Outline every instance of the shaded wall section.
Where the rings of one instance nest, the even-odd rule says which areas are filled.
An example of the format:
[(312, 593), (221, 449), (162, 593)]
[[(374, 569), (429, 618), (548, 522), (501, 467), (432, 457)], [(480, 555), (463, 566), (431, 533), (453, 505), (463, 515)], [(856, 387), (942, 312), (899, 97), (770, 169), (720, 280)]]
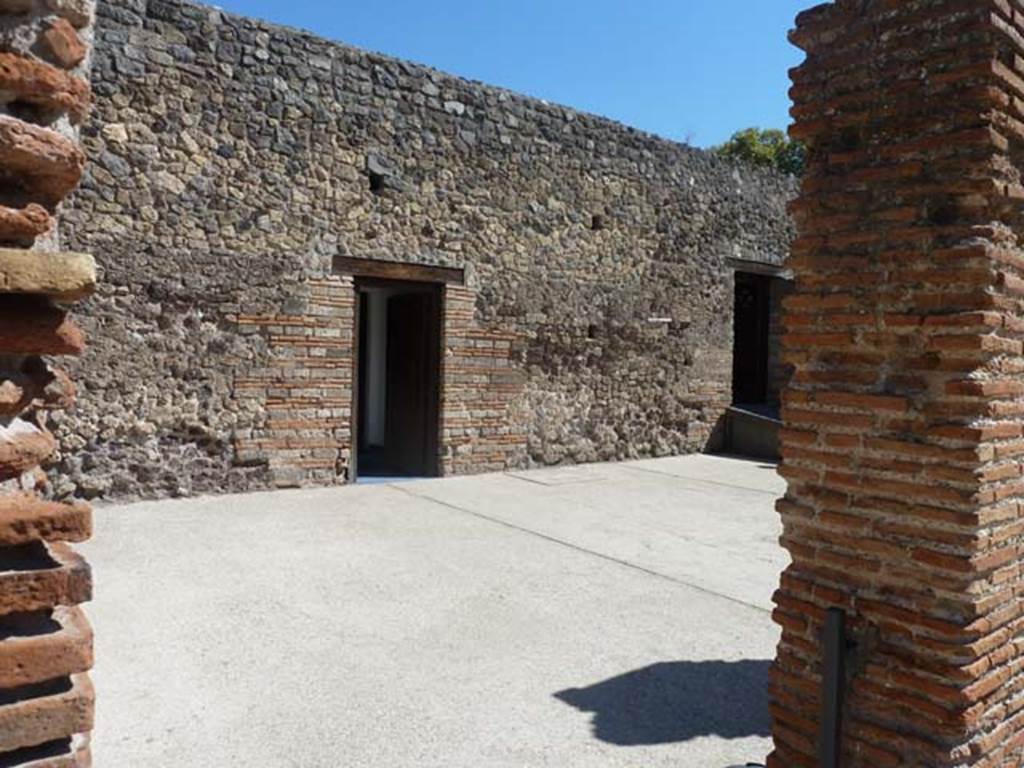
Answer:
[[(466, 293), (454, 297), (466, 330), (447, 330), (445, 378), (462, 393), (444, 397), (444, 468), (455, 472), (688, 452), (704, 448), (730, 398), (732, 277), (726, 258), (780, 262), (791, 231), (784, 208), (793, 182), (597, 118), (411, 64), (178, 0), (112, 0), (101, 5), (94, 72), (98, 112), (85, 137), (95, 163), (67, 218), (74, 245), (112, 253), (100, 295), (85, 307), (87, 325), (104, 329), (103, 338), (77, 371), (84, 384), (81, 408), (58, 425), (62, 435), (89, 458), (69, 453), (61, 466), (60, 492), (112, 497), (168, 495), (344, 481), (347, 473), (352, 311), (342, 275), (332, 275), (332, 258), (381, 259), (466, 269)], [(282, 345), (295, 334), (318, 340), (303, 348)], [(267, 431), (290, 442), (285, 448), (272, 446)]]

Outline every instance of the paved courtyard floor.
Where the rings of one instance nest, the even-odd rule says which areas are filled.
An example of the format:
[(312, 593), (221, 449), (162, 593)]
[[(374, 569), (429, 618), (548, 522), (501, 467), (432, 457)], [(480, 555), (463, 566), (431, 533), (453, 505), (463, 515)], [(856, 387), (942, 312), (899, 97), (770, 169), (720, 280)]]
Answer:
[(769, 600), (786, 557), (776, 543), (779, 527), (772, 503), (784, 487), (773, 468), (762, 463), (701, 456), (406, 483), (137, 504), (98, 509), (95, 540), (83, 548), (96, 572), (96, 600), (89, 609), (97, 634), (95, 762), (106, 768), (249, 768), (528, 768), (541, 767), (716, 768), (762, 761), (769, 748), (765, 679), (778, 635), (769, 617)]

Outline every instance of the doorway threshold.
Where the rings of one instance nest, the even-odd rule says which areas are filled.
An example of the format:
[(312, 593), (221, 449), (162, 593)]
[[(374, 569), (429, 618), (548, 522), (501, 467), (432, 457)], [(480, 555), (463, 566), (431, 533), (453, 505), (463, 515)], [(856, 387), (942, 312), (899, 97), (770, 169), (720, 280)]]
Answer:
[(354, 484), (359, 485), (381, 485), (402, 483), (413, 482), (421, 480), (432, 479), (427, 477), (395, 476), (359, 476), (356, 480)]
[(725, 420), (725, 436), (726, 450), (732, 455), (774, 461), (780, 459), (779, 444), (779, 432), (782, 427), (777, 406), (762, 404), (743, 404), (732, 406), (727, 410)]

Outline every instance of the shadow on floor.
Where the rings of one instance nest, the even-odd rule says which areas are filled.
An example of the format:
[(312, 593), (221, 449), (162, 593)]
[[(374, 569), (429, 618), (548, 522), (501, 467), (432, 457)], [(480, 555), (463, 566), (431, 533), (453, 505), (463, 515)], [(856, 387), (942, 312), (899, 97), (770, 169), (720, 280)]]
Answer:
[(659, 663), (582, 688), (567, 689), (554, 694), (555, 698), (581, 711), (593, 713), (592, 724), (594, 737), (604, 742), (621, 746), (654, 745), (688, 741), (700, 736), (713, 735), (728, 738), (770, 735), (767, 686), (770, 661), (744, 660), (735, 662), (712, 661)]

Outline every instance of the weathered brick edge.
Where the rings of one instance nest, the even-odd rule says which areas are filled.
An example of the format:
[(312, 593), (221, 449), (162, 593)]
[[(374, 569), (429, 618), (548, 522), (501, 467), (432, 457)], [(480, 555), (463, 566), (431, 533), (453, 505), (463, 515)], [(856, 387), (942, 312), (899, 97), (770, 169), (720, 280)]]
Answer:
[(845, 608), (858, 646), (852, 661), (842, 738), (843, 768), (1019, 766), (1024, 758), (1024, 613), (1021, 572), (1024, 424), (1024, 256), (1017, 235), (1024, 192), (1019, 161), (1024, 142), (1024, 2), (1003, 0), (841, 0), (800, 14), (791, 40), (807, 52), (807, 61), (793, 71), (793, 136), (808, 143), (810, 158), (802, 193), (791, 207), (800, 231), (789, 262), (796, 275), (795, 292), (786, 303), (786, 353), (796, 370), (785, 398), (782, 473), (790, 485), (778, 507), (784, 522), (783, 543), (793, 558), (774, 600), (782, 637), (771, 678), (775, 768), (816, 767), (823, 614), (832, 605)]
[(57, 442), (47, 429), (47, 412), (71, 407), (76, 393), (69, 377), (41, 357), (81, 353), (85, 337), (68, 315), (67, 305), (91, 295), (96, 285), (96, 264), (90, 255), (60, 251), (56, 207), (81, 179), (86, 159), (78, 145), (78, 125), (88, 112), (92, 99), (87, 79), (94, 10), (91, 0), (0, 0), (0, 21), (5, 31), (0, 46), (0, 179), (4, 192), (0, 205), (0, 765), (81, 768), (91, 765), (88, 735), (93, 726), (93, 690), (87, 674), (93, 663), (92, 632), (78, 604), (91, 598), (91, 575), (87, 564), (67, 546), (91, 536), (92, 516), (88, 505), (48, 501), (50, 486), (43, 468), (57, 451)]

